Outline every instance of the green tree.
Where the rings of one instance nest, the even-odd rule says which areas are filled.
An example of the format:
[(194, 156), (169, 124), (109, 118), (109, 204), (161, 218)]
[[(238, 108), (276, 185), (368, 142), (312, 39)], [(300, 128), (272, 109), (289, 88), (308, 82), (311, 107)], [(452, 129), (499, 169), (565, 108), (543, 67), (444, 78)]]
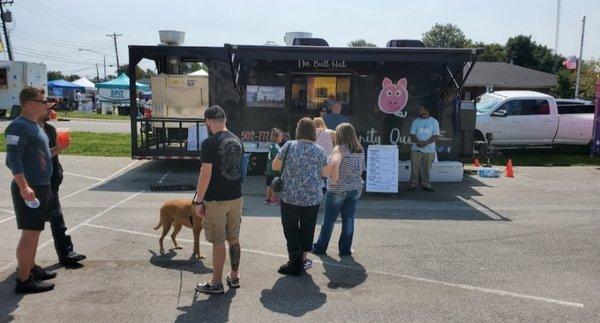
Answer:
[(518, 36), (509, 38), (506, 44), (506, 62), (512, 62), (513, 64), (533, 69), (537, 69), (537, 63), (533, 53), (535, 47), (535, 43), (531, 40), (531, 36), (519, 35)]
[(571, 77), (573, 73), (569, 70), (565, 69), (560, 69), (556, 75), (556, 85), (552, 92), (553, 95), (558, 98), (571, 98), (574, 93), (574, 77)]
[[(135, 75), (137, 80), (144, 78), (145, 74), (145, 73), (140, 67), (136, 65), (135, 70)], [(119, 69), (117, 71), (117, 75), (119, 75), (122, 73), (124, 73), (129, 76), (128, 69), (128, 64), (123, 64), (125, 65), (121, 65)]]
[(422, 40), (426, 47), (449, 48), (466, 48), (472, 46), (472, 41), (466, 37), (462, 30), (457, 26), (449, 23), (447, 24), (436, 24), (431, 29), (423, 34)]
[(377, 47), (377, 45), (373, 43), (367, 41), (363, 39), (357, 39), (349, 42), (348, 45), (350, 47)]
[(66, 76), (66, 78), (65, 79), (70, 82), (72, 82), (81, 78), (80, 76), (76, 74), (71, 74), (73, 75)]
[(506, 62), (512, 62), (513, 64), (549, 73), (556, 73), (560, 68), (562, 63), (565, 59), (563, 56), (554, 54), (551, 49), (546, 46), (537, 43), (531, 39), (531, 36), (519, 35), (518, 36), (509, 38), (504, 49), (506, 54), (505, 59)]
[[(591, 98), (595, 97), (595, 85), (600, 79), (600, 59), (596, 60), (590, 60), (584, 61), (581, 67), (581, 71), (579, 92), (579, 96), (585, 98)], [(574, 95), (576, 79), (576, 70), (569, 70), (561, 68), (556, 75), (557, 77), (557, 84), (552, 93), (557, 97), (562, 98), (572, 98)]]
[(496, 43), (488, 44), (481, 42), (474, 43), (474, 47), (479, 48), (483, 48), (483, 52), (478, 56), (478, 61), (485, 62), (505, 62), (505, 50), (504, 46)]
[(56, 80), (60, 79), (64, 79), (66, 77), (61, 73), (63, 72), (57, 71), (48, 71), (47, 76), (48, 81)]

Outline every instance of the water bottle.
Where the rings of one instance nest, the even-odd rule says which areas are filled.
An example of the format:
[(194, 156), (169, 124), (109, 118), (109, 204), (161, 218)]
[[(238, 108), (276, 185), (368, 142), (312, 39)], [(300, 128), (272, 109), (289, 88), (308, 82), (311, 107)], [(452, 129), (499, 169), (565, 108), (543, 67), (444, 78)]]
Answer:
[(40, 205), (40, 203), (38, 199), (36, 198), (32, 200), (25, 200), (25, 204), (30, 208), (35, 209), (39, 207)]

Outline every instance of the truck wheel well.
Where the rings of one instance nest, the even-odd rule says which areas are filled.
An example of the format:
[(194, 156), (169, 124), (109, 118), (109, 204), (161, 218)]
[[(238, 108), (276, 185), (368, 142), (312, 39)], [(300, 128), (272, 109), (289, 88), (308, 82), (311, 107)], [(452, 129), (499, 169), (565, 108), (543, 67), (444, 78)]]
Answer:
[(480, 130), (475, 130), (474, 135), (474, 141), (485, 141), (485, 138), (483, 134)]

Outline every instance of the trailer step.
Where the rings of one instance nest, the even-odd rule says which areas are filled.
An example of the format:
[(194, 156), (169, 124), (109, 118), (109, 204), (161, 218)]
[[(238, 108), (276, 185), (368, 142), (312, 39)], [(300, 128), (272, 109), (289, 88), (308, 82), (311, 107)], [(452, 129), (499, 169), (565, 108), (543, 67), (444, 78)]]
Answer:
[(152, 185), (150, 186), (150, 190), (156, 192), (169, 192), (188, 191), (195, 191), (196, 189), (196, 185), (188, 184), (177, 184), (175, 185)]

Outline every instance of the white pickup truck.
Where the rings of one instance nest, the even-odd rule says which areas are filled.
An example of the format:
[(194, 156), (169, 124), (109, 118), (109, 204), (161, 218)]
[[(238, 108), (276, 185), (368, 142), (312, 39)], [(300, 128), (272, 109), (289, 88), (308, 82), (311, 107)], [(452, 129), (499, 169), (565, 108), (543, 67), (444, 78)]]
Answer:
[(587, 145), (592, 141), (593, 113), (593, 105), (557, 105), (556, 99), (549, 95), (531, 91), (499, 91), (484, 94), (476, 99), (476, 127), (475, 140), (484, 140), (486, 133), (492, 133), (494, 145), (507, 146), (570, 145)]

